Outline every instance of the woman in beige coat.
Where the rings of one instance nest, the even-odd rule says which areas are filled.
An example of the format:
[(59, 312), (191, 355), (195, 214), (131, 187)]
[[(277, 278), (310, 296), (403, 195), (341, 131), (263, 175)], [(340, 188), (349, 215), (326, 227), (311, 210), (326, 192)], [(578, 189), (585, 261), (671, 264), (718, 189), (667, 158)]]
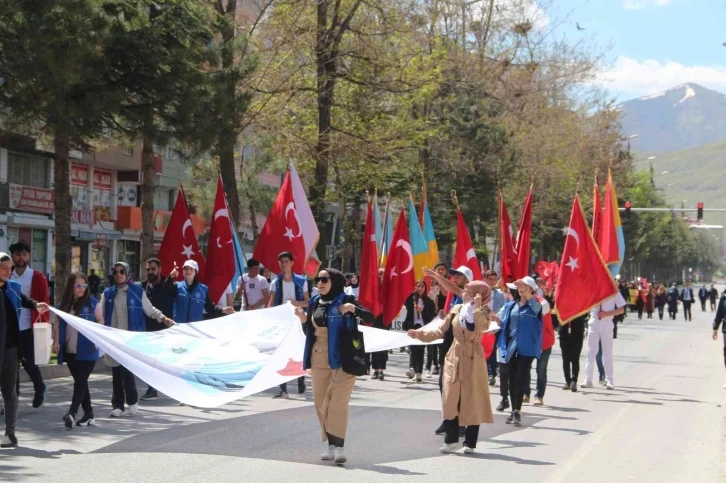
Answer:
[(446, 431), (445, 444), (439, 449), (443, 453), (451, 453), (459, 449), (459, 426), (465, 426), (464, 453), (469, 454), (474, 453), (479, 431), (479, 425), (485, 423), (494, 423), (489, 392), (487, 365), (481, 343), (482, 335), (489, 327), (490, 310), (487, 305), (491, 297), (491, 290), (484, 282), (476, 281), (466, 285), (463, 291), (463, 304), (454, 306), (445, 320), (438, 328), (426, 330), (422, 329), (408, 331), (408, 336), (426, 342), (441, 339), (447, 331), (453, 330), (454, 341), (446, 356), (443, 371), (442, 410)]

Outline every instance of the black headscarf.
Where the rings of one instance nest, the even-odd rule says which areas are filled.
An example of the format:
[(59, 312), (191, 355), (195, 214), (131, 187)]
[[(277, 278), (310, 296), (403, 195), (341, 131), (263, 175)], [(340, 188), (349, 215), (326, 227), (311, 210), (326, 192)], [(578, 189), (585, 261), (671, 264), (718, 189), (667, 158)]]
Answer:
[[(356, 273), (351, 273), (350, 276), (350, 287), (355, 288), (359, 288), (360, 278), (359, 280), (359, 275)], [(355, 276), (358, 282), (354, 284), (352, 282), (352, 278)]]
[(326, 295), (320, 294), (320, 297), (322, 301), (330, 302), (331, 301), (340, 294), (344, 292), (345, 285), (346, 281), (345, 277), (342, 272), (332, 268), (327, 268), (321, 271), (326, 271), (331, 280), (331, 289)]

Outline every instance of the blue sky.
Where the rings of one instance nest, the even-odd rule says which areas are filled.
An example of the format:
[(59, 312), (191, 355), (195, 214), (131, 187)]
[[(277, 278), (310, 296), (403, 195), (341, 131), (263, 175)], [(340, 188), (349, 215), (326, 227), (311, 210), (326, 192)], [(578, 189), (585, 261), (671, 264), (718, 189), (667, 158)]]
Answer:
[[(558, 34), (572, 40), (583, 38), (597, 44), (606, 53), (606, 67), (601, 84), (610, 91), (611, 95), (621, 101), (659, 92), (687, 82), (692, 82), (726, 93), (726, 47), (722, 46), (726, 39), (726, 2), (721, 0), (552, 0), (550, 5), (544, 5)], [(576, 22), (586, 30), (581, 32), (576, 29)]]

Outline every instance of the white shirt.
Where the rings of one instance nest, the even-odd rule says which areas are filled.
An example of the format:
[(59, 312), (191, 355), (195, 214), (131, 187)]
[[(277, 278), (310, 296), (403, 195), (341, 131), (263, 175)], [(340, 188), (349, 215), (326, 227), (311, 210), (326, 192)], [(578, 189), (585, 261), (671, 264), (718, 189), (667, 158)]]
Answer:
[[(239, 279), (245, 283), (246, 301), (243, 296), (243, 303), (247, 303), (251, 306), (260, 302), (264, 298), (263, 291), (270, 288), (269, 284), (263, 276), (259, 274), (255, 277), (250, 277), (249, 274), (243, 274), (243, 276)], [(238, 282), (239, 285), (242, 282)]]
[[(283, 279), (282, 282), (282, 302), (283, 304), (289, 301), (296, 301), (295, 290), (295, 285), (293, 280), (288, 282)], [(275, 293), (277, 284), (277, 279), (274, 279), (270, 285), (270, 289), (271, 293)], [(303, 287), (303, 293), (306, 293), (308, 290), (308, 283), (309, 282), (305, 281)], [(280, 275), (281, 278), (284, 275)]]
[(613, 311), (617, 308), (625, 307), (626, 303), (622, 295), (618, 292), (615, 297), (611, 298), (603, 303), (598, 307), (594, 308), (591, 312), (590, 319), (590, 323), (598, 320), (605, 321), (612, 321), (613, 317), (609, 317), (602, 319), (598, 319), (598, 313), (601, 311)]
[(233, 295), (234, 293), (232, 289), (231, 283), (230, 283), (223, 294), (222, 295), (219, 301), (216, 306), (218, 308), (224, 308), (228, 306), (227, 299), (227, 295)]
[[(27, 266), (22, 276), (18, 276), (17, 272), (13, 271), (10, 279), (21, 284), (21, 291), (23, 295), (30, 298), (30, 295), (34, 270)], [(32, 324), (30, 310), (22, 307), (19, 321), (19, 331), (30, 329)]]
[(347, 295), (352, 295), (356, 297), (356, 299), (358, 298), (360, 287), (356, 287), (348, 286), (344, 288), (344, 293)]

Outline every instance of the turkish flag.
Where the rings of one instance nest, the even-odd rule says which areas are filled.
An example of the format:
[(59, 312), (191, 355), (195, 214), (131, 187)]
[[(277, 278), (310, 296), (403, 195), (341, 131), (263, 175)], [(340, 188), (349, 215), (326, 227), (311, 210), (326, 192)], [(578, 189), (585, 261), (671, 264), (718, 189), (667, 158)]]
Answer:
[(221, 176), (219, 176), (207, 248), (207, 260), (205, 282), (209, 289), (210, 299), (216, 304), (222, 297), (235, 275), (235, 257), (232, 228), (229, 211)]
[(534, 183), (532, 183), (524, 204), (520, 220), (516, 243), (517, 265), (517, 269), (514, 276), (519, 279), (529, 275), (531, 260), (531, 245), (533, 198), (533, 193)]
[(376, 239), (375, 223), (372, 204), (371, 200), (368, 200), (367, 213), (365, 232), (362, 242), (362, 251), (359, 282), (359, 294), (358, 299), (361, 304), (368, 309), (376, 316), (380, 315), (381, 311), (380, 296), (380, 283), (378, 273), (378, 251)]
[(204, 280), (205, 272), (205, 262), (197, 241), (197, 236), (194, 231), (183, 189), (179, 190), (176, 202), (162, 241), (158, 255), (162, 265), (162, 274), (166, 276), (173, 271), (174, 265), (178, 267), (177, 281), (182, 280), (182, 272), (181, 268), (186, 261), (191, 259), (197, 262), (199, 266), (198, 280)]
[(386, 263), (382, 288), (383, 310), (383, 322), (385, 326), (389, 326), (400, 311), (406, 299), (413, 291), (415, 287), (414, 264), (404, 209), (402, 208), (399, 216)]
[(593, 189), (593, 214), (592, 231), (593, 237), (597, 246), (600, 247), (601, 240), (602, 236), (602, 207), (599, 188), (596, 177), (596, 180)]
[(513, 238), (513, 231), (511, 221), (508, 213), (507, 208), (500, 191), (499, 192), (499, 216), (500, 220), (499, 233), (501, 276), (502, 280), (506, 283), (511, 283), (517, 279), (518, 269), (518, 261), (517, 250)]
[(548, 289), (551, 289), (559, 273), (559, 266), (556, 261), (550, 262), (543, 261), (539, 260), (535, 265), (535, 271), (547, 284)]
[(604, 205), (604, 209), (602, 213), (602, 218), (601, 237), (599, 241), (600, 252), (605, 263), (608, 264), (616, 264), (620, 262), (620, 257), (618, 235), (614, 211), (617, 211), (617, 199), (614, 199), (613, 192), (613, 185), (611, 176), (609, 172), (608, 182), (606, 186)]
[(278, 257), (281, 252), (288, 251), (292, 253), (294, 259), (293, 268), (294, 273), (303, 274), (306, 266), (307, 256), (303, 234), (298, 215), (294, 196), (290, 171), (288, 171), (275, 201), (268, 215), (264, 226), (256, 243), (253, 257), (274, 273), (279, 273)]
[(574, 201), (562, 257), (558, 282), (555, 292), (555, 300), (561, 323), (566, 323), (598, 306), (604, 301), (617, 294), (617, 289), (610, 272), (603, 261), (587, 224), (577, 194)]
[(481, 280), (483, 279), (480, 267), (469, 233), (468, 228), (464, 220), (461, 210), (457, 207), (457, 231), (456, 248), (453, 263), (453, 269), (462, 266), (466, 266), (471, 269), (475, 280)]

